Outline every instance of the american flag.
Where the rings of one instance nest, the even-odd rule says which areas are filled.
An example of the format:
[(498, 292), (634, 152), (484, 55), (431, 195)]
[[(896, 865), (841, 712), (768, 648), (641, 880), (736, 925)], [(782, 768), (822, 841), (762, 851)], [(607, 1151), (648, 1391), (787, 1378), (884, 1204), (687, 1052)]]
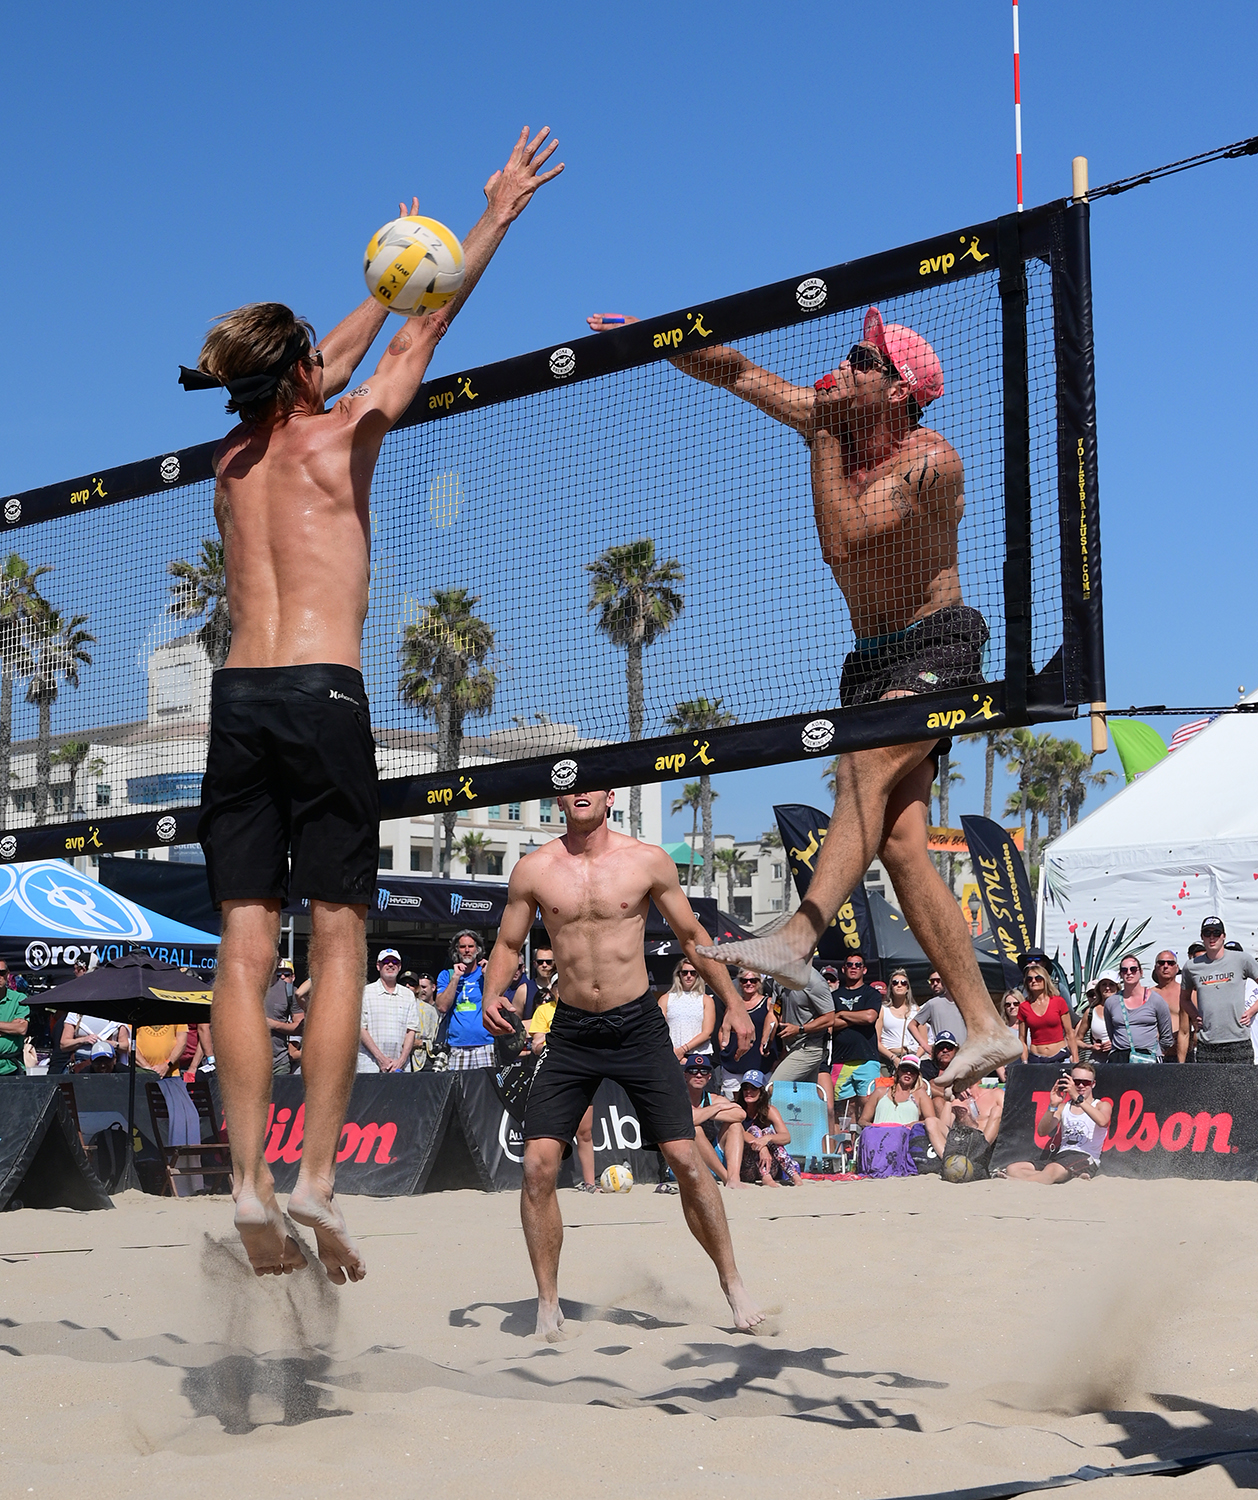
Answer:
[(1198, 734), (1218, 718), (1219, 714), (1213, 714), (1181, 726), (1174, 732), (1169, 745), (1169, 750), (1174, 751)]

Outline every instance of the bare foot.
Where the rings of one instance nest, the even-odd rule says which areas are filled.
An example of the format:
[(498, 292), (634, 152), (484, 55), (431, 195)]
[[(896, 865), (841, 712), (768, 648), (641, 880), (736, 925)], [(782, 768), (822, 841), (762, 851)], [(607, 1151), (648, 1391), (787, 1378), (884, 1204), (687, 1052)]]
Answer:
[(330, 1194), (325, 1199), (312, 1190), (298, 1188), (289, 1198), (288, 1212), (293, 1220), (313, 1230), (318, 1245), (319, 1257), (331, 1282), (338, 1285), (361, 1281), (365, 1275), (365, 1264), (355, 1244), (348, 1234), (347, 1227), (338, 1206)]
[(806, 924), (798, 923), (743, 941), (697, 947), (697, 952), (720, 962), (739, 965), (763, 973), (767, 973), (791, 988), (804, 988), (813, 971), (810, 960), (817, 941)]
[(992, 1029), (979, 1033), (971, 1032), (946, 1071), (940, 1074), (935, 1081), (940, 1087), (964, 1087), (993, 1072), (998, 1067), (1021, 1059), (1021, 1044), (1017, 1033), (997, 1023)]
[(557, 1301), (552, 1304), (545, 1302), (539, 1297), (536, 1330), (536, 1336), (551, 1344), (563, 1341), (564, 1316)]
[(728, 1179), (725, 1185), (730, 1189), (747, 1188), (752, 1185), (739, 1179)]
[(723, 1287), (727, 1300), (734, 1315), (735, 1325), (740, 1331), (750, 1331), (763, 1321), (765, 1314), (761, 1312), (751, 1300), (740, 1278), (736, 1277), (728, 1285)]
[(266, 1203), (255, 1194), (243, 1190), (236, 1201), (235, 1225), (256, 1276), (287, 1274), (308, 1264), (294, 1238), (287, 1233), (283, 1217), (273, 1196)]

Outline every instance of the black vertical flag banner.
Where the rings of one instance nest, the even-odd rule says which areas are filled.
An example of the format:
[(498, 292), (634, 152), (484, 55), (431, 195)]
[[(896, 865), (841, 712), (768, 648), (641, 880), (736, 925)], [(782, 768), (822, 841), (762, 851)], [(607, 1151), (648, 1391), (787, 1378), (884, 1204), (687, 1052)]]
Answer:
[[(818, 943), (818, 956), (824, 960), (841, 960), (847, 953), (859, 951), (866, 961), (869, 978), (881, 978), (879, 953), (868, 898), (863, 882), (858, 883)], [(829, 818), (819, 810), (805, 805), (774, 805), (774, 812), (797, 892), (802, 900), (807, 891), (814, 871), (816, 858), (827, 833)]]
[(1005, 829), (990, 819), (965, 814), (961, 820), (971, 858), (974, 873), (991, 928), (995, 935), (1006, 983), (1012, 987), (1022, 984), (1022, 976), (1016, 957), (1034, 947), (1035, 908), (1028, 875), (1022, 855)]

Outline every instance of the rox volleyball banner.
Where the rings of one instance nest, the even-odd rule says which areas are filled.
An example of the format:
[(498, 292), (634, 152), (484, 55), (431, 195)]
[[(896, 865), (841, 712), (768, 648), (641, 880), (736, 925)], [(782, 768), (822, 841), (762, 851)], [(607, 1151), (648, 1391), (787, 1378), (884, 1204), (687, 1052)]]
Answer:
[[(1220, 1180), (1258, 1181), (1258, 1068), (1244, 1065), (1172, 1065), (1150, 1066), (1115, 1065), (1100, 1067), (1095, 1095), (1112, 1101), (1113, 1113), (1101, 1156), (1102, 1174), (1131, 1177), (1179, 1177)], [(1058, 1068), (1016, 1064), (1009, 1068), (1001, 1126), (992, 1158), (992, 1168), (1004, 1168), (1018, 1160), (1043, 1166), (1050, 1140), (1036, 1132), (1036, 1123), (1047, 1109)]]
[[(818, 944), (818, 956), (824, 960), (841, 960), (850, 952), (859, 952), (865, 959), (870, 979), (881, 977), (879, 955), (871, 911), (863, 882), (858, 882), (846, 903), (842, 906)], [(774, 805), (774, 812), (797, 891), (802, 901), (808, 889), (819, 853), (826, 836), (829, 820), (825, 814), (809, 805)]]
[(997, 949), (1007, 985), (1017, 987), (1023, 979), (1016, 958), (1034, 947), (1035, 907), (1024, 860), (1008, 832), (990, 819), (966, 815), (961, 820), (970, 853), (974, 873), (991, 929), (997, 940)]

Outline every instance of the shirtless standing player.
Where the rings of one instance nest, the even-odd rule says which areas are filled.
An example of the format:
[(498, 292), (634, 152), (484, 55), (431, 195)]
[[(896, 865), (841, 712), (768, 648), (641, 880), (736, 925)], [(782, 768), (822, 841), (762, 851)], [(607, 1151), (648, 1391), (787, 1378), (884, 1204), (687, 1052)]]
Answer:
[[(796, 431), (810, 447), (814, 513), (822, 553), (848, 603), (857, 643), (844, 662), (839, 699), (844, 707), (982, 681), (982, 655), (989, 633), (980, 613), (962, 603), (958, 565), (958, 530), (964, 507), (964, 465), (950, 442), (921, 424), (922, 409), (944, 392), (943, 370), (933, 348), (914, 330), (884, 322), (875, 307), (865, 315), (863, 336), (837, 368), (810, 387), (795, 385), (757, 366), (732, 347), (715, 346), (673, 361), (685, 374), (730, 391)], [(961, 910), (930, 861), (927, 836), (929, 802), (939, 740), (844, 753), (839, 760), (835, 812), (805, 900), (783, 927), (761, 938), (720, 946), (720, 958), (772, 973), (793, 987), (803, 987), (815, 945), (877, 853), (891, 877), (907, 921), (945, 980), (967, 1023), (967, 1040), (944, 1079), (949, 1083), (974, 1079), (1019, 1056), (1019, 1048), (988, 999)], [(596, 315), (587, 320), (595, 331), (635, 319)]]
[(738, 1328), (751, 1329), (762, 1320), (738, 1274), (719, 1190), (696, 1150), (692, 1107), (683, 1074), (648, 977), (644, 957), (645, 923), (652, 898), (684, 950), (726, 1006), (721, 1042), (736, 1034), (740, 1056), (752, 1043), (753, 1027), (725, 966), (696, 956), (696, 943), (708, 941), (680, 887), (674, 863), (662, 849), (611, 831), (606, 822), (615, 794), (603, 790), (558, 797), (566, 822), (566, 835), (518, 861), (510, 878), (506, 908), (485, 976), (484, 1024), (496, 1035), (509, 1035), (504, 992), (539, 907), (554, 947), (561, 997), (552, 1022), (546, 1053), (537, 1066), (525, 1111), (521, 1216), (538, 1290), (537, 1335), (555, 1341), (563, 1324), (556, 1283), (564, 1228), (555, 1188), (563, 1154), (603, 1078), (621, 1084), (635, 1109), (644, 1139), (655, 1142), (676, 1177), (688, 1226), (714, 1263)]
[(310, 992), (302, 1046), (306, 1107), (301, 1167), (287, 1211), (315, 1233), (322, 1261), (332, 1282), (359, 1281), (366, 1270), (333, 1197), (335, 1158), (355, 1071), (365, 968), (365, 914), (375, 883), (379, 815), (374, 747), (360, 666), (370, 572), (368, 503), (373, 471), (384, 436), (412, 402), (440, 338), (534, 190), (563, 169), (540, 170), (557, 144), (523, 131), (506, 165), (486, 183), (487, 209), (464, 243), (465, 277), (459, 295), (439, 311), (405, 321), (370, 379), (325, 411), (324, 399), (343, 391), (387, 316), (370, 298), (314, 348), (313, 331), (280, 304), (256, 304), (226, 315), (207, 337), (196, 372), (183, 376), (188, 389), (224, 384), (243, 419), (215, 453), (215, 513), (224, 543), (232, 641), (226, 664), (213, 678), (210, 743), (203, 787), (200, 831), (213, 896), (224, 917), (213, 1008), (218, 1071), (230, 1134), (237, 1227), (256, 1274), (288, 1272), (306, 1263), (279, 1211), (262, 1147), (271, 1087), (271, 1045), (262, 1001), (275, 967), (281, 907), (290, 891), (311, 901)]

